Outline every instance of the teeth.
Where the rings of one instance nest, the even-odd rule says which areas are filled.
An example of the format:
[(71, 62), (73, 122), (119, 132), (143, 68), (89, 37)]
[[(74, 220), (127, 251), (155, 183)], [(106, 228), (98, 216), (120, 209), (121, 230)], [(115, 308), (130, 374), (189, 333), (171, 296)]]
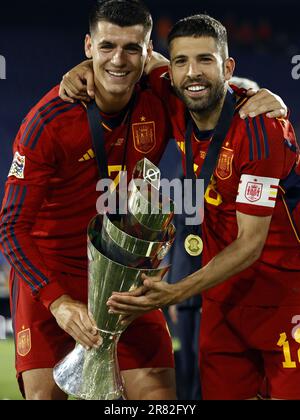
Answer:
[(190, 86), (186, 89), (190, 90), (188, 91), (197, 92), (205, 90), (207, 88), (204, 86)]
[(127, 75), (127, 73), (125, 72), (120, 73), (116, 72), (109, 71), (107, 72), (113, 76), (118, 77), (123, 77)]

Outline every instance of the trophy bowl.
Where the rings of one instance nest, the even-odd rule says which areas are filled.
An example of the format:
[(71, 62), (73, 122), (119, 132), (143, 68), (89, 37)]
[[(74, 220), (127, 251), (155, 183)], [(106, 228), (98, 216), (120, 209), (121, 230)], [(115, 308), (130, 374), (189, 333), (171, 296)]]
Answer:
[[(176, 230), (173, 224), (170, 224), (165, 235), (165, 241), (149, 241), (138, 238), (128, 234), (122, 228), (122, 217), (118, 215), (111, 215), (106, 213), (103, 218), (101, 241), (101, 246), (106, 256), (121, 264), (125, 264), (130, 267), (141, 268), (157, 268), (163, 259), (167, 254), (175, 239), (175, 234)], [(93, 223), (93, 228), (96, 229), (97, 224), (101, 223), (101, 220), (97, 221), (97, 218)]]

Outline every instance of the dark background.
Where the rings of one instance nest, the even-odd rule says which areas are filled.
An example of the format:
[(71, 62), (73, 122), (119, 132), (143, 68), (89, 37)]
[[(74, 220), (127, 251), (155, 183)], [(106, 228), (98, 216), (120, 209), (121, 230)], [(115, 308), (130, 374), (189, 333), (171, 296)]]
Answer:
[[(5, 56), (7, 68), (6, 80), (0, 80), (0, 201), (2, 197), (4, 184), (12, 159), (11, 146), (21, 121), (31, 107), (52, 87), (60, 81), (62, 75), (69, 69), (84, 58), (83, 45), (84, 36), (88, 29), (87, 18), (92, 0), (76, 1), (63, 0), (43, 1), (31, 0), (27, 1), (1, 2), (0, 11), (0, 55)], [(157, 22), (153, 36), (156, 49), (165, 51), (164, 37), (170, 25), (179, 18), (193, 13), (206, 12), (221, 20), (228, 28), (232, 55), (238, 60), (236, 74), (256, 80), (262, 86), (267, 87), (281, 95), (292, 110), (292, 120), (298, 128), (300, 119), (299, 114), (299, 97), (300, 80), (293, 80), (291, 74), (292, 68), (291, 57), (300, 53), (300, 27), (299, 23), (300, 7), (296, 0), (274, 1), (255, 0), (250, 2), (228, 1), (224, 2), (201, 0), (186, 0), (177, 5), (168, 0), (145, 0)]]

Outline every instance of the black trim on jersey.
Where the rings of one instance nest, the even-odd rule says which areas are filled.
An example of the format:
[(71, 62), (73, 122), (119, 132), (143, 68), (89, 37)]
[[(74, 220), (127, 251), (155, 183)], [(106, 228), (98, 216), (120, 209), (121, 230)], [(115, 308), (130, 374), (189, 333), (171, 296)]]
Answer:
[(261, 126), (263, 137), (265, 152), (265, 157), (266, 159), (270, 157), (269, 143), (267, 131), (265, 125), (264, 119), (262, 115), (260, 115), (259, 118)]
[(252, 122), (253, 124), (255, 137), (257, 149), (257, 158), (258, 160), (262, 160), (262, 151), (261, 142), (258, 130), (257, 122), (256, 118), (253, 118)]
[(253, 149), (254, 144), (251, 130), (249, 120), (247, 117), (245, 120), (247, 132), (247, 134), (249, 142), (249, 160), (252, 161), (254, 160), (254, 147)]
[(262, 116), (252, 118), (248, 118), (245, 120), (247, 132), (249, 143), (249, 159), (250, 161), (266, 159), (270, 157), (269, 145), (267, 132), (264, 121)]

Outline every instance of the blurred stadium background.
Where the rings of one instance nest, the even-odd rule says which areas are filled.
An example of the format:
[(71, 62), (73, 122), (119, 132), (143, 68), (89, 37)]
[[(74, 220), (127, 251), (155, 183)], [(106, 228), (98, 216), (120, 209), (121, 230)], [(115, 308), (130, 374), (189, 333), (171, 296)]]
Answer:
[[(11, 146), (20, 123), (31, 106), (54, 85), (58, 83), (65, 72), (84, 58), (83, 41), (87, 28), (87, 16), (92, 0), (74, 2), (69, 0), (57, 1), (29, 0), (25, 2), (5, 2), (1, 3), (0, 22), (0, 55), (6, 59), (6, 80), (0, 80), (0, 198), (2, 202), (4, 184), (12, 158)], [(254, 0), (246, 4), (237, 0), (228, 0), (225, 4), (215, 0), (185, 0), (183, 4), (176, 4), (171, 0), (145, 0), (155, 19), (155, 27), (153, 37), (155, 49), (166, 54), (166, 36), (173, 23), (179, 18), (190, 14), (206, 12), (221, 20), (229, 30), (230, 49), (231, 55), (237, 59), (236, 75), (253, 79), (261, 86), (266, 87), (281, 95), (292, 110), (291, 118), (300, 137), (299, 94), (300, 81), (292, 78), (292, 57), (300, 54), (299, 0), (286, 0), (279, 4), (273, 0)], [(11, 327), (8, 304), (8, 268), (0, 255), (0, 399), (21, 399), (14, 376), (14, 354), (11, 336)]]

